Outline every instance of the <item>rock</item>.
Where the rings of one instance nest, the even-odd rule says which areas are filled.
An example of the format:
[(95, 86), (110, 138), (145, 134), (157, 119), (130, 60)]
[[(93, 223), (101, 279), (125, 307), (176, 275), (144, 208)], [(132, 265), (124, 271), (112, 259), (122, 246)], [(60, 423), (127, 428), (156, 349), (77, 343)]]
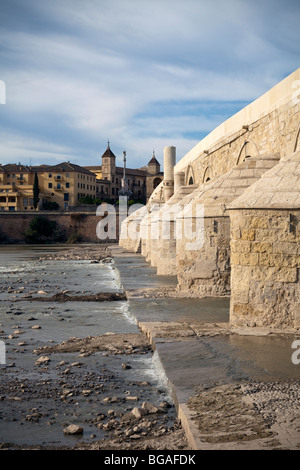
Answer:
[(30, 328), (33, 329), (41, 329), (41, 326), (39, 325), (34, 325)]
[(131, 369), (131, 366), (129, 364), (123, 363), (122, 366), (123, 369)]
[(107, 403), (117, 403), (119, 400), (119, 398), (115, 396), (113, 397), (107, 397), (102, 400), (102, 402)]
[(47, 294), (45, 291), (41, 290), (40, 290), (36, 293), (44, 295), (45, 294)]
[(146, 412), (150, 414), (155, 413), (157, 413), (161, 411), (160, 408), (156, 407), (156, 406), (149, 402), (143, 402), (142, 405), (142, 409), (146, 411)]
[(50, 358), (47, 356), (41, 356), (35, 363), (35, 365), (46, 364), (50, 362)]
[(127, 396), (126, 399), (126, 401), (138, 401), (139, 399), (139, 397), (133, 396)]
[(136, 407), (132, 409), (131, 413), (134, 417), (138, 419), (142, 417), (143, 415), (147, 414), (146, 410), (141, 409), (143, 408), (138, 408)]
[(164, 401), (160, 403), (159, 407), (162, 409), (171, 408), (172, 406), (169, 402), (165, 401)]
[(83, 432), (83, 428), (77, 425), (73, 424), (72, 424), (68, 426), (63, 430), (64, 434), (71, 435), (75, 435), (82, 434)]

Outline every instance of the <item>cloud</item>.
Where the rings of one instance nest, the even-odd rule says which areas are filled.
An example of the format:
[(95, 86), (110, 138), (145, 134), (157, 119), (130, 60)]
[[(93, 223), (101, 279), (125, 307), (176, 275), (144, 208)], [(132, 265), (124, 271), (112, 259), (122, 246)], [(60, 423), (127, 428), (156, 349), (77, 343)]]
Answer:
[[(112, 0), (108, 2), (101, 0), (54, 0), (50, 2), (11, 0), (2, 0), (0, 8), (0, 36), (2, 47), (0, 54), (0, 79), (5, 81), (7, 88), (7, 105), (0, 107), (0, 122), (6, 136), (1, 143), (2, 162), (19, 160), (19, 155), (29, 155), (32, 141), (40, 143), (35, 156), (41, 158), (40, 163), (50, 163), (52, 158), (69, 156), (86, 165), (94, 163), (105, 149), (108, 138), (117, 156), (125, 148), (131, 156), (131, 166), (143, 166), (141, 159), (151, 157), (154, 146), (161, 157), (164, 145), (178, 145), (178, 154), (182, 156), (194, 146), (199, 139), (243, 106), (255, 99), (298, 67), (299, 28), (296, 20), (299, 7), (293, 0), (272, 0), (245, 2), (241, 0), (213, 0), (209, 2), (202, 0), (156, 0), (148, 1)], [(13, 141), (18, 142), (24, 147), (13, 145)]]

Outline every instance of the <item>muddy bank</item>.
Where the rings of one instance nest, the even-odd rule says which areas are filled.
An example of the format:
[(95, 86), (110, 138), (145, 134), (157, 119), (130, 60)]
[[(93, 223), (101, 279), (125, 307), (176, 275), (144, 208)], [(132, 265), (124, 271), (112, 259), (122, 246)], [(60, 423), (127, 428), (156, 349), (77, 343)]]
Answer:
[(112, 253), (110, 247), (111, 245), (102, 244), (92, 245), (79, 244), (74, 246), (70, 245), (66, 245), (65, 249), (56, 253), (51, 253), (40, 256), (40, 261), (47, 260), (90, 260), (98, 262), (111, 262), (112, 257)]
[(60, 292), (50, 296), (33, 296), (29, 294), (24, 296), (23, 298), (17, 299), (11, 299), (12, 302), (21, 302), (25, 300), (40, 302), (70, 302), (68, 301), (77, 302), (105, 302), (114, 301), (127, 300), (126, 294), (122, 292), (120, 293), (101, 292), (96, 294), (81, 295), (77, 295), (73, 296), (68, 294), (64, 292)]
[(51, 346), (43, 346), (34, 351), (35, 354), (45, 353), (50, 354), (70, 352), (81, 352), (81, 354), (90, 354), (96, 351), (106, 351), (115, 354), (143, 354), (150, 351), (151, 347), (144, 335), (138, 334), (116, 334), (108, 331), (105, 335), (83, 338), (75, 338), (73, 337), (59, 344)]

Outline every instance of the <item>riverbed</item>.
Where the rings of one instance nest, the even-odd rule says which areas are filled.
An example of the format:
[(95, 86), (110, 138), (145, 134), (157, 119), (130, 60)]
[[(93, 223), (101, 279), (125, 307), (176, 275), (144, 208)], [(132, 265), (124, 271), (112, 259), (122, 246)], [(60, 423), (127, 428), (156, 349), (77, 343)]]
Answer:
[[(79, 247), (51, 246), (16, 246), (0, 247), (1, 266), (0, 297), (0, 339), (5, 343), (7, 363), (0, 365), (1, 380), (0, 393), (0, 440), (2, 448), (70, 448), (98, 443), (99, 448), (106, 448), (112, 445), (118, 448), (145, 446), (153, 439), (167, 442), (180, 448), (186, 448), (185, 438), (176, 418), (176, 414), (163, 371), (149, 344), (139, 330), (126, 300), (95, 302), (91, 300), (93, 295), (102, 292), (114, 294), (123, 292), (119, 274), (106, 248), (99, 246), (83, 245)], [(100, 338), (96, 347), (91, 348), (89, 343), (76, 348), (74, 343), (89, 338)], [(135, 409), (144, 409), (144, 418), (141, 423), (131, 412)], [(69, 435), (64, 431), (71, 425), (78, 426), (80, 433)], [(59, 350), (60, 344), (72, 343), (68, 351)], [(60, 296), (58, 301), (51, 300), (55, 294), (65, 294), (66, 298)], [(76, 301), (76, 296), (90, 300), (86, 301)]]

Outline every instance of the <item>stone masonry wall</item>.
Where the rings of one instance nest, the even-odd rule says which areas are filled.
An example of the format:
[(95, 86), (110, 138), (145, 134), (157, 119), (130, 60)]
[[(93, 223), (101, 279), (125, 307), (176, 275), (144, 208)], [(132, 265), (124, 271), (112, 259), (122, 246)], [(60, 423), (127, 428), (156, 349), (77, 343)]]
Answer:
[(290, 103), (286, 103), (255, 122), (251, 123), (247, 129), (241, 129), (240, 131), (225, 137), (208, 149), (209, 154), (201, 153), (183, 169), (179, 170), (186, 172), (186, 184), (188, 184), (189, 175), (193, 175), (195, 184), (199, 185), (208, 177), (212, 179), (230, 170), (237, 163), (239, 155), (248, 152), (253, 156), (266, 154), (279, 153), (280, 157), (286, 156), (293, 152), (300, 124), (300, 104), (291, 105)]
[[(300, 326), (300, 285), (299, 280), (300, 258), (300, 212), (283, 210), (245, 210), (230, 210), (231, 228), (231, 303), (230, 320), (233, 325), (244, 326), (271, 326), (277, 328), (292, 328)], [(292, 224), (290, 227), (290, 213), (292, 218)]]
[[(187, 295), (199, 297), (212, 296), (230, 296), (230, 238), (229, 216), (225, 217), (208, 217), (204, 219), (204, 242), (202, 247), (196, 251), (186, 249), (186, 241), (183, 237), (177, 240), (177, 244), (176, 248), (177, 254), (176, 265), (177, 263), (178, 285), (178, 289), (182, 293), (186, 292)], [(195, 233), (196, 229), (195, 221), (193, 221), (192, 231)]]

